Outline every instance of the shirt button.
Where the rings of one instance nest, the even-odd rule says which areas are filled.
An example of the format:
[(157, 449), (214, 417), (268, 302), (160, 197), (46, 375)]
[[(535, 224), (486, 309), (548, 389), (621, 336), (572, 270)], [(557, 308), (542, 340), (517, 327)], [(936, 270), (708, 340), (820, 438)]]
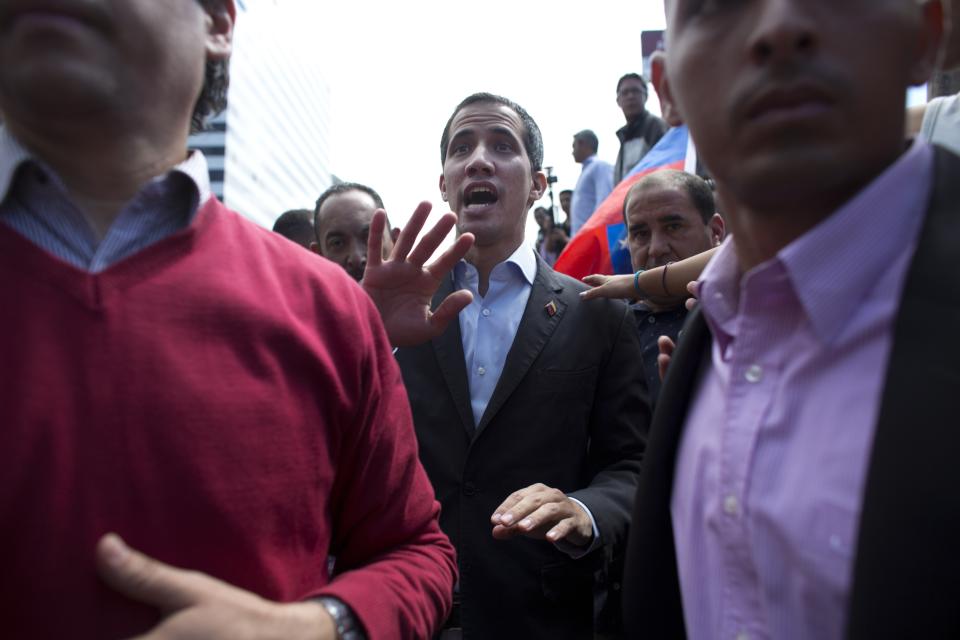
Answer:
[(739, 502), (736, 496), (732, 495), (728, 495), (724, 500), (723, 504), (723, 508), (726, 513), (731, 516), (736, 516), (739, 512)]
[(761, 366), (756, 364), (751, 366), (746, 370), (745, 374), (745, 378), (748, 382), (753, 383), (757, 383), (761, 381), (763, 374), (763, 370)]
[(481, 376), (485, 375), (486, 371), (485, 367), (482, 367), (482, 366), (477, 369), (477, 373)]
[(653, 316), (649, 316), (648, 319), (648, 323), (653, 324), (657, 323), (656, 322), (656, 318)]
[(490, 309), (486, 308), (485, 307), (482, 311), (482, 315), (485, 317), (489, 317), (491, 314), (491, 313)]

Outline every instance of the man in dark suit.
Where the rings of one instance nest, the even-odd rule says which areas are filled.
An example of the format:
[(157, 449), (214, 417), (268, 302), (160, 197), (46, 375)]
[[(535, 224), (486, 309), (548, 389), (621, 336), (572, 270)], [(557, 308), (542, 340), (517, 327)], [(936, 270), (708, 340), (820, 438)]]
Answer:
[(411, 401), (421, 457), (442, 506), (441, 526), (458, 548), (460, 575), (456, 598), (459, 605), (448, 626), (461, 629), (463, 637), (586, 638), (591, 636), (593, 576), (605, 548), (624, 541), (649, 419), (636, 331), (626, 306), (618, 301), (580, 302), (578, 293), (587, 287), (550, 269), (523, 240), (527, 212), (545, 190), (540, 132), (535, 122), (519, 105), (498, 96), (478, 94), (463, 100), (447, 123), (441, 141), (441, 193), (459, 217), (458, 233), (475, 237), (475, 245), (437, 292), (436, 302), (462, 287), (474, 295), (459, 319), (429, 343), (398, 350), (397, 355)]
[(960, 636), (960, 564), (955, 548), (960, 535), (960, 444), (951, 399), (960, 389), (960, 243), (957, 239), (960, 158), (921, 142), (904, 148), (904, 89), (929, 77), (940, 36), (940, 4), (910, 0), (762, 0), (734, 3), (667, 0), (669, 39), (660, 88), (671, 124), (687, 123), (717, 184), (733, 238), (722, 246), (700, 278), (700, 305), (687, 324), (659, 397), (630, 533), (624, 600), (630, 637), (671, 638), (935, 638)]

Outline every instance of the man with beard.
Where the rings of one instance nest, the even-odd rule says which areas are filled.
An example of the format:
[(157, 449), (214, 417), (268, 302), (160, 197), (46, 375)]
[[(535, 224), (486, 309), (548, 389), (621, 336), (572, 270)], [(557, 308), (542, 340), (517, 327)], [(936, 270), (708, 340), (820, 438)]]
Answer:
[[(452, 547), (437, 525), (439, 506), (417, 457), (408, 401), (385, 333), (369, 297), (337, 267), (291, 247), (288, 241), (243, 219), (211, 196), (204, 157), (187, 151), (187, 133), (223, 104), (236, 10), (233, 0), (0, 0), (0, 227), (0, 288), (7, 303), (0, 312), (0, 521), (0, 547), (4, 550), (0, 608), (4, 637), (355, 639), (365, 637), (429, 638), (449, 609), (455, 570)], [(463, 254), (463, 243), (447, 254), (450, 267)], [(336, 575), (327, 573), (328, 554), (337, 558)]]

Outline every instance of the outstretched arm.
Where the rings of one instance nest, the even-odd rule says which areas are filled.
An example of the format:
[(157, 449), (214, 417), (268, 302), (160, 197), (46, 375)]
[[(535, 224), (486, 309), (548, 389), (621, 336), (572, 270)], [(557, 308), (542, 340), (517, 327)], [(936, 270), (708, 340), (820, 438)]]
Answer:
[(382, 260), (382, 241), (386, 215), (383, 210), (377, 210), (372, 221), (369, 235), (367, 264), (361, 285), (376, 305), (392, 345), (396, 347), (416, 345), (427, 341), (442, 333), (450, 321), (473, 300), (469, 291), (458, 291), (449, 295), (435, 311), (431, 311), (431, 300), (444, 278), (472, 246), (474, 241), (472, 234), (463, 234), (431, 265), (424, 266), (457, 221), (454, 213), (445, 214), (414, 247), (414, 243), (432, 209), (430, 203), (422, 202), (416, 209), (410, 220), (400, 233), (393, 250), (387, 260)]
[[(602, 297), (620, 299), (647, 299), (657, 304), (674, 303), (688, 297), (687, 284), (698, 279), (703, 270), (717, 249), (713, 248), (709, 250), (669, 265), (643, 271), (638, 278), (631, 274), (609, 276), (603, 275), (592, 275), (584, 278), (584, 282), (594, 287), (580, 294), (584, 300)], [(664, 269), (668, 272), (664, 278)]]

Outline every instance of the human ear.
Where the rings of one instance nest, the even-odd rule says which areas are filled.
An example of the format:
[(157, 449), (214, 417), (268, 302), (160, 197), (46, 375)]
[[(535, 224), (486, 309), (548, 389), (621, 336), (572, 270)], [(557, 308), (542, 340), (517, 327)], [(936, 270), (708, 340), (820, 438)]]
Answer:
[(710, 231), (712, 244), (714, 246), (719, 246), (722, 242), (725, 236), (725, 223), (723, 218), (717, 213), (715, 213), (709, 222), (708, 226)]
[(448, 199), (445, 186), (445, 178), (442, 173), (439, 179), (439, 189), (441, 193), (441, 198), (445, 203)]
[(207, 58), (212, 61), (229, 59), (232, 52), (232, 43), (236, 18), (236, 8), (234, 0), (220, 0), (216, 2), (203, 4), (203, 9), (206, 13), (206, 25), (207, 29), (206, 48)]
[(667, 55), (662, 51), (655, 51), (651, 58), (651, 73), (654, 86), (660, 99), (661, 111), (664, 120), (672, 126), (679, 126), (684, 123), (672, 95), (667, 70)]
[(531, 190), (528, 199), (528, 207), (541, 198), (546, 190), (547, 182), (545, 174), (541, 171), (533, 172)]

